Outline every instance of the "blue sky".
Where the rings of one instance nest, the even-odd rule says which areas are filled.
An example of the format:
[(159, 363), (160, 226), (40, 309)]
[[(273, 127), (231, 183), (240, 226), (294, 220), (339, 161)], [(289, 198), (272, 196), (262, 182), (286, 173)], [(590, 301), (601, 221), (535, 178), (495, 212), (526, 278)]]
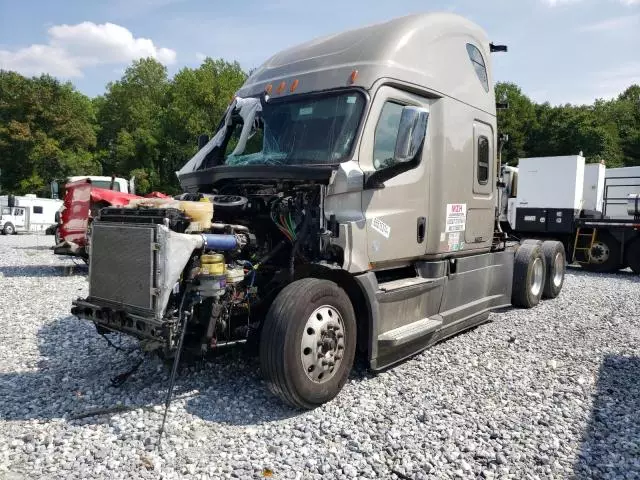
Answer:
[(0, 68), (16, 70), (28, 75), (44, 72), (72, 81), (80, 90), (91, 96), (101, 94), (108, 81), (117, 80), (133, 58), (152, 55), (167, 65), (171, 75), (185, 66), (196, 67), (204, 56), (238, 61), (246, 69), (255, 67), (276, 51), (315, 37), (412, 13), (427, 11), (452, 11), (468, 17), (482, 26), (494, 42), (508, 44), (510, 53), (495, 55), (493, 61), (496, 80), (516, 82), (533, 100), (557, 103), (592, 103), (595, 98), (613, 98), (632, 83), (640, 83), (640, 0), (455, 0), (450, 2), (422, 0), (323, 0), (312, 2), (297, 0), (237, 0), (233, 2), (210, 0), (113, 0), (109, 2), (70, 0), (66, 1), (0, 0)]

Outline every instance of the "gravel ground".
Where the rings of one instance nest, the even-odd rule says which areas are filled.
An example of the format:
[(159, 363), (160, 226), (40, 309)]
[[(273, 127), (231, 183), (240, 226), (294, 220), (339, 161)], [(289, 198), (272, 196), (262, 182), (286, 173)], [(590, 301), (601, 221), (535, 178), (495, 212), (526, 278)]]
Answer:
[[(442, 343), (387, 372), (374, 376), (359, 366), (336, 401), (310, 412), (298, 412), (285, 407), (264, 391), (256, 358), (245, 358), (237, 351), (185, 369), (179, 378), (161, 451), (154, 447), (169, 371), (156, 361), (149, 360), (120, 388), (111, 387), (109, 380), (136, 363), (138, 352), (112, 350), (90, 324), (69, 316), (70, 300), (87, 292), (86, 268), (51, 254), (52, 236), (1, 236), (0, 247), (0, 479), (37, 478), (297, 478), (612, 478), (637, 479), (640, 473), (640, 279), (629, 274), (593, 275), (570, 269), (561, 297), (528, 311), (512, 310), (491, 315), (492, 322)], [(95, 409), (113, 408), (110, 413), (77, 418)], [(128, 350), (135, 345), (122, 336), (113, 339)]]

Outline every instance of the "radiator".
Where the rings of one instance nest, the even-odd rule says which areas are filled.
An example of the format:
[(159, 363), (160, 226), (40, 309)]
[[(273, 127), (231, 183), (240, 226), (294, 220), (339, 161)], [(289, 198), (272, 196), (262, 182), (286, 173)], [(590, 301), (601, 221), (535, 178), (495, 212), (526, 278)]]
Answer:
[(97, 221), (93, 223), (90, 241), (89, 299), (118, 308), (137, 313), (154, 316), (158, 313), (157, 304), (158, 292), (157, 288), (158, 266), (158, 237), (163, 235), (157, 225), (110, 224)]

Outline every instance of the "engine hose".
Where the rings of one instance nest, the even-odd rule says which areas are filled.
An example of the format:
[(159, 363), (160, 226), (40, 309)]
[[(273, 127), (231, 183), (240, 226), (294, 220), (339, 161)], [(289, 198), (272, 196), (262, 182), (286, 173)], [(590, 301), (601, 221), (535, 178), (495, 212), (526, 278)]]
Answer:
[(270, 260), (278, 253), (279, 253), (288, 242), (287, 240), (282, 240), (280, 243), (258, 261), (255, 266), (261, 265), (264, 264)]
[(310, 212), (307, 212), (304, 218), (300, 231), (299, 235), (292, 246), (290, 258), (289, 270), (290, 280), (292, 281), (294, 277), (295, 271), (295, 258), (300, 246), (301, 242), (305, 239), (307, 235), (310, 216)]

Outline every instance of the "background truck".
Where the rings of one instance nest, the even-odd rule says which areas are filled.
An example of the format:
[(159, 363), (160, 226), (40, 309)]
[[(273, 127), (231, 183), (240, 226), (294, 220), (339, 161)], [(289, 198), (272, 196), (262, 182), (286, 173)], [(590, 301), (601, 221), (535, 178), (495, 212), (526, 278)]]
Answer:
[[(133, 187), (133, 179), (128, 182), (123, 178), (111, 177), (80, 176), (78, 177), (69, 177), (69, 182), (64, 187), (64, 204), (58, 216), (58, 229), (56, 233), (56, 244), (54, 248), (54, 253), (59, 255), (76, 256), (86, 260), (88, 256), (88, 237), (92, 220), (97, 216), (100, 209), (109, 206), (126, 206), (131, 200), (143, 198), (132, 193)], [(154, 191), (150, 196), (159, 197), (164, 197), (164, 195)]]
[(139, 338), (144, 348), (174, 358), (174, 372), (183, 348), (196, 353), (255, 340), (258, 344), (262, 372), (271, 391), (295, 407), (312, 408), (332, 399), (345, 384), (358, 348), (374, 371), (386, 368), (456, 333), (487, 321), (492, 310), (512, 305), (528, 308), (559, 294), (564, 280), (565, 252), (560, 242), (507, 242), (498, 220), (498, 173), (496, 112), (490, 54), (507, 48), (493, 45), (478, 26), (453, 14), (426, 14), (409, 16), (316, 40), (278, 53), (252, 73), (229, 106), (217, 132), (177, 174), (185, 194), (153, 208), (103, 208), (92, 226), (88, 296), (73, 301), (72, 314), (93, 322), (101, 333), (119, 331)]
[(607, 168), (601, 163), (587, 164), (581, 155), (574, 156), (524, 158), (519, 160), (519, 167), (503, 167), (504, 194), (501, 203), (501, 222), (504, 230), (521, 238), (555, 239), (563, 243), (570, 262), (581, 264), (587, 271), (610, 272), (629, 267), (636, 273), (640, 274), (640, 167)]
[(51, 226), (56, 224), (56, 213), (62, 205), (62, 201), (55, 199), (37, 197), (33, 194), (28, 194), (23, 196), (5, 195), (0, 197), (0, 233), (7, 235), (30, 232), (44, 232)]

